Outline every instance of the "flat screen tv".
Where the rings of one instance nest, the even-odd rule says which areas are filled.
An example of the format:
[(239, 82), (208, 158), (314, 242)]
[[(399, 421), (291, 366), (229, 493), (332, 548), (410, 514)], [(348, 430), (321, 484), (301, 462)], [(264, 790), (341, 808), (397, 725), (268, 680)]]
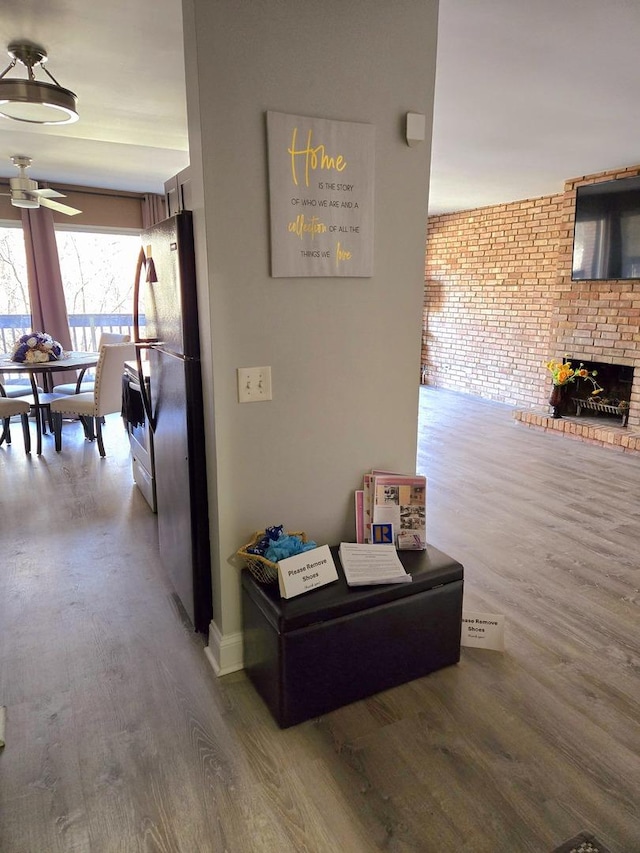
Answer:
[(640, 177), (630, 177), (583, 186), (577, 188), (572, 269), (572, 280), (640, 279)]

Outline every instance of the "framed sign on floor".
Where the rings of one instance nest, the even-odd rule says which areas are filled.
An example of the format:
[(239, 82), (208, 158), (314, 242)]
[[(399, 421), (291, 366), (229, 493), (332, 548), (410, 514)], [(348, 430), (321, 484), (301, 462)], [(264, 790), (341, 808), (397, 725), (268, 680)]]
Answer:
[(271, 229), (271, 276), (276, 277), (370, 277), (373, 273), (374, 127), (368, 124), (305, 117), (269, 111), (267, 122)]

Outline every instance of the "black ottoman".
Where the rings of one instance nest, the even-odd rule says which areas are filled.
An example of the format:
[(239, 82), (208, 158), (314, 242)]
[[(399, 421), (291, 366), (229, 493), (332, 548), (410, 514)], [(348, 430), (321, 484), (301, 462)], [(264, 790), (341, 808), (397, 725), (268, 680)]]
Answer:
[(264, 585), (256, 581), (247, 569), (242, 572), (244, 667), (250, 680), (269, 708), (280, 727), (285, 728), (459, 661), (463, 590), (463, 565), (431, 546), (424, 551), (397, 552), (403, 564), (413, 578), (412, 583), (350, 588), (345, 581), (336, 546), (331, 549), (338, 571), (338, 581), (291, 599), (280, 599), (278, 584)]

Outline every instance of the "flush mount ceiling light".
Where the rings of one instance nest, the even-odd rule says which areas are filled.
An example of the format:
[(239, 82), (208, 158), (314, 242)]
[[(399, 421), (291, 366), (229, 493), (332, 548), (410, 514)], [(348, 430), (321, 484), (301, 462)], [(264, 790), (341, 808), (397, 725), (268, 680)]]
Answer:
[[(0, 75), (0, 116), (24, 122), (47, 125), (72, 123), (78, 119), (76, 94), (61, 86), (44, 66), (47, 59), (47, 53), (43, 48), (26, 42), (15, 42), (8, 45), (8, 53), (12, 60), (8, 67)], [(27, 68), (28, 79), (9, 78), (5, 76), (19, 62)], [(54, 83), (36, 81), (33, 69), (38, 64)]]

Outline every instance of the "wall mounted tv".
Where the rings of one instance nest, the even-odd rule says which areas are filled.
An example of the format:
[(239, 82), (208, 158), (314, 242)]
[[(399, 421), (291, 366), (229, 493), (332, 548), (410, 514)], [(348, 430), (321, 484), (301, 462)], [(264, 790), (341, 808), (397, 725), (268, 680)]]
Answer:
[(640, 177), (630, 177), (582, 186), (577, 188), (572, 269), (572, 280), (640, 279)]

